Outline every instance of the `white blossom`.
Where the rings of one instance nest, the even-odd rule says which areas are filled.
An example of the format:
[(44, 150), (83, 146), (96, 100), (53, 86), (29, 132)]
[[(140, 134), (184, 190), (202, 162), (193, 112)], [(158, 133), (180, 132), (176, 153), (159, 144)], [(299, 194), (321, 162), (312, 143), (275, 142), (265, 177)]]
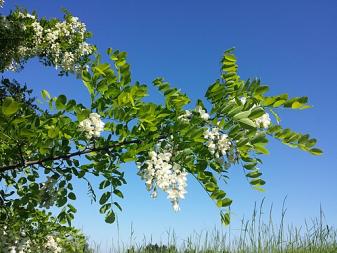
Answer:
[[(25, 30), (30, 29), (34, 32), (32, 44), (25, 46), (21, 46), (18, 50), (19, 57), (23, 59), (27, 59), (36, 55), (44, 55), (56, 68), (60, 68), (65, 71), (80, 72), (85, 66), (80, 66), (80, 61), (83, 57), (91, 55), (94, 51), (95, 47), (85, 42), (87, 32), (85, 24), (80, 22), (77, 17), (72, 17), (68, 18), (64, 21), (58, 21), (52, 26), (46, 29), (44, 28), (34, 15), (17, 11), (17, 17), (20, 19), (26, 19), (28, 18), (32, 20), (31, 22), (26, 22), (23, 28)], [(15, 71), (19, 63), (15, 62), (6, 67), (7, 70)], [(79, 37), (82, 41), (78, 41)], [(69, 45), (64, 46), (65, 43)]]
[(195, 111), (199, 113), (201, 118), (206, 121), (210, 118), (210, 116), (202, 107), (198, 105), (197, 107), (196, 105)]
[(152, 199), (153, 198), (156, 198), (158, 194), (156, 190), (154, 190), (151, 194)]
[(88, 118), (84, 120), (79, 123), (79, 127), (81, 131), (85, 132), (86, 137), (87, 139), (91, 139), (93, 137), (99, 137), (101, 133), (104, 129), (104, 122), (100, 119), (100, 115), (96, 113), (91, 113)]
[(2, 8), (5, 2), (4, 0), (0, 0), (0, 8)]
[(245, 104), (247, 100), (247, 98), (245, 97), (241, 97), (240, 100), (242, 104)]
[(172, 206), (173, 206), (174, 211), (178, 212), (179, 211), (181, 210), (178, 202), (176, 201), (174, 201)]
[(28, 13), (24, 13), (20, 11), (18, 12), (17, 13), (18, 17), (22, 18), (26, 18), (33, 19), (33, 20), (37, 18), (33, 15)]
[(268, 128), (271, 123), (270, 115), (268, 113), (264, 113), (263, 115), (256, 119), (255, 120), (256, 125), (257, 127), (261, 127), (261, 124), (263, 128)]
[(48, 237), (47, 235), (47, 241), (45, 245), (44, 246), (46, 249), (54, 253), (59, 253), (63, 250), (62, 249), (58, 244), (56, 240), (55, 240), (53, 236), (49, 235)]
[(179, 164), (174, 161), (173, 153), (171, 146), (169, 145), (163, 149), (159, 150), (158, 144), (156, 150), (150, 151), (148, 154), (149, 159), (144, 162), (142, 167), (139, 163), (138, 165), (141, 170), (142, 177), (145, 181), (148, 190), (152, 190), (151, 197), (156, 199), (157, 195), (157, 188), (161, 189), (167, 193), (167, 197), (170, 201), (175, 212), (180, 210), (179, 204), (179, 200), (184, 198), (185, 194), (187, 193), (186, 189), (187, 185), (187, 173), (183, 167)]
[(37, 44), (42, 43), (43, 39), (42, 41), (43, 33), (43, 28), (39, 22), (35, 21), (31, 24), (31, 28), (32, 27), (35, 34), (35, 37), (34, 37), (36, 41)]
[(230, 142), (227, 134), (223, 134), (221, 133), (219, 128), (217, 127), (213, 127), (213, 128), (205, 130), (204, 134), (204, 138), (208, 141), (206, 141), (206, 145), (211, 154), (218, 158), (221, 156), (224, 156), (229, 149), (231, 145), (231, 142)]
[(46, 238), (46, 244), (41, 245), (36, 241), (30, 239), (26, 237), (26, 233), (23, 229), (17, 234), (12, 232), (7, 226), (2, 226), (4, 227), (0, 227), (0, 235), (1, 240), (0, 247), (0, 252), (9, 253), (32, 253), (36, 252), (36, 247), (40, 248), (45, 253), (61, 253), (63, 249), (58, 243), (58, 238), (49, 234)]
[(11, 246), (9, 249), (9, 253), (16, 253), (16, 247), (15, 246)]
[(185, 110), (185, 113), (179, 116), (178, 115), (178, 120), (181, 120), (183, 122), (188, 123), (190, 120), (192, 116), (192, 112), (188, 110)]

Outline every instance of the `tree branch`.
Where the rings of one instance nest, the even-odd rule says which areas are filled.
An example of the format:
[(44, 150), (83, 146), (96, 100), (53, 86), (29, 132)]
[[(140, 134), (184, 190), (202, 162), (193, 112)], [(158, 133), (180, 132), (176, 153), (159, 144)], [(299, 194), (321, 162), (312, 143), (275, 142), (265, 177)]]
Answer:
[(52, 156), (40, 159), (41, 160), (24, 161), (20, 163), (13, 164), (0, 167), (0, 173), (2, 173), (9, 170), (16, 169), (23, 167), (25, 167), (35, 165), (40, 165), (44, 163), (44, 162), (60, 160), (66, 160), (72, 157), (90, 153), (91, 152), (102, 151), (106, 150), (107, 151), (110, 149), (130, 144), (140, 143), (140, 141), (138, 140), (132, 140), (130, 141), (118, 142), (108, 146), (95, 148), (89, 148), (82, 151), (79, 151), (67, 154), (56, 156)]

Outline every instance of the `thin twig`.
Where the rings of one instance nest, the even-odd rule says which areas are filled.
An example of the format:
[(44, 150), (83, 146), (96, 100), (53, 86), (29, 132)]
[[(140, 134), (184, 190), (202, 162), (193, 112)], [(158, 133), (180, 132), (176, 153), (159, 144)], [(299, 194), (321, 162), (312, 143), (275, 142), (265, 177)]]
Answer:
[(52, 156), (44, 158), (37, 160), (28, 161), (24, 161), (20, 163), (13, 164), (0, 167), (0, 173), (2, 173), (6, 171), (34, 165), (40, 165), (44, 163), (44, 162), (60, 160), (66, 160), (72, 157), (90, 153), (92, 152), (101, 151), (107, 151), (113, 148), (119, 147), (125, 145), (139, 143), (141, 142), (138, 140), (130, 140), (132, 141), (117, 142), (112, 145), (102, 147), (94, 148), (88, 148), (82, 151), (72, 152), (74, 153), (65, 154), (57, 156)]

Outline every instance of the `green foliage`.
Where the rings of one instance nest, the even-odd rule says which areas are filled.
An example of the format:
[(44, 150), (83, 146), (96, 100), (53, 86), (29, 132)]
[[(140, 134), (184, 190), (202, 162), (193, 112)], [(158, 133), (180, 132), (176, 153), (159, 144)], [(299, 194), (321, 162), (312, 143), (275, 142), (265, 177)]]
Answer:
[[(232, 201), (222, 188), (229, 179), (227, 175), (228, 169), (237, 163), (246, 170), (245, 175), (254, 189), (263, 191), (262, 171), (259, 167), (262, 163), (261, 156), (269, 153), (268, 138), (273, 137), (289, 146), (303, 150), (318, 156), (323, 152), (315, 147), (316, 140), (279, 125), (280, 117), (277, 112), (278, 108), (301, 109), (309, 108), (306, 97), (289, 98), (287, 94), (267, 96), (269, 88), (258, 79), (242, 80), (238, 74), (238, 65), (233, 49), (225, 51), (221, 64), (221, 76), (207, 90), (205, 96), (210, 105), (208, 111), (202, 100), (198, 100), (194, 110), (184, 111), (192, 103), (188, 96), (161, 78), (154, 79), (153, 84), (162, 93), (165, 103), (157, 104), (143, 100), (148, 94), (148, 86), (132, 80), (130, 66), (127, 62), (126, 53), (108, 48), (107, 53), (111, 62), (103, 63), (99, 54), (88, 68), (82, 71), (82, 80), (91, 97), (91, 103), (88, 108), (72, 99), (70, 94), (53, 97), (44, 89), (40, 93), (50, 109), (44, 111), (38, 108), (29, 97), (29, 92), (26, 87), (22, 88), (17, 84), (9, 85), (10, 81), (3, 81), (0, 92), (0, 183), (6, 191), (0, 191), (1, 208), (23, 209), (33, 213), (38, 207), (45, 209), (55, 206), (60, 209), (56, 220), (61, 224), (71, 224), (76, 212), (74, 205), (77, 193), (72, 184), (75, 177), (88, 185), (88, 194), (92, 201), (96, 201), (98, 194), (99, 212), (104, 214), (106, 222), (111, 223), (115, 221), (117, 210), (123, 210), (117, 200), (124, 197), (119, 187), (127, 183), (119, 164), (134, 161), (139, 167), (139, 174), (145, 178), (149, 152), (170, 145), (173, 153), (172, 161), (197, 180), (220, 210), (221, 221), (227, 225), (230, 221), (230, 208)], [(214, 152), (214, 146), (220, 144), (219, 140), (210, 143), (206, 140), (205, 132), (215, 128), (229, 143), (224, 153)], [(88, 122), (93, 114), (105, 123), (104, 129), (89, 134), (87, 129), (93, 127)], [(87, 179), (89, 175), (98, 177), (101, 182), (98, 187), (94, 185)], [(46, 27), (55, 25), (56, 20), (41, 20)], [(152, 183), (146, 185), (150, 191), (158, 189)], [(275, 119), (271, 123), (269, 112)]]
[(47, 247), (49, 238), (52, 237), (63, 252), (72, 253), (76, 253), (80, 252), (85, 253), (91, 253), (93, 252), (89, 247), (87, 243), (87, 239), (80, 230), (58, 224), (56, 220), (52, 217), (50, 213), (46, 213), (42, 211), (36, 210), (33, 211), (24, 209), (2, 208), (0, 211), (0, 233), (1, 237), (0, 244), (0, 252), (8, 252), (5, 250), (14, 246), (18, 252), (21, 246), (22, 252), (34, 252), (38, 253), (55, 252), (52, 248)]
[[(228, 179), (226, 174), (229, 167), (240, 162), (247, 171), (246, 176), (254, 189), (261, 190), (266, 181), (261, 179), (262, 173), (258, 166), (262, 161), (256, 156), (270, 153), (266, 147), (268, 142), (267, 135), (273, 136), (289, 146), (296, 147), (316, 155), (322, 152), (314, 147), (316, 140), (274, 124), (267, 129), (261, 128), (255, 124), (256, 119), (265, 114), (269, 107), (275, 108), (281, 106), (289, 108), (298, 108), (298, 103), (305, 104), (306, 98), (287, 99), (286, 95), (266, 97), (267, 86), (262, 86), (259, 80), (249, 81), (242, 81), (237, 74), (236, 58), (231, 50), (225, 52), (222, 62), (222, 79), (215, 82), (206, 92), (206, 96), (212, 104), (211, 112), (213, 116), (212, 121), (206, 122), (195, 116), (191, 118), (188, 125), (180, 121), (177, 116), (182, 114), (184, 106), (191, 102), (187, 96), (161, 79), (156, 79), (153, 83), (164, 95), (166, 105), (158, 105), (142, 100), (147, 94), (147, 86), (131, 82), (130, 68), (126, 61), (126, 54), (109, 49), (108, 53), (114, 65), (102, 63), (99, 56), (89, 70), (83, 71), (82, 78), (92, 98), (91, 108), (87, 108), (73, 100), (68, 100), (64, 94), (52, 99), (48, 92), (43, 90), (42, 95), (54, 111), (37, 114), (30, 111), (22, 110), (20, 119), (15, 116), (20, 107), (28, 104), (21, 100), (17, 103), (12, 96), (5, 96), (1, 105), (2, 152), (1, 161), (5, 166), (0, 168), (2, 182), (14, 191), (2, 198), (6, 205), (18, 208), (24, 207), (32, 210), (38, 206), (47, 207), (55, 205), (61, 209), (58, 218), (61, 224), (66, 223), (70, 224), (76, 210), (70, 203), (77, 198), (71, 184), (73, 177), (85, 180), (88, 173), (102, 178), (99, 188), (104, 191), (99, 200), (100, 212), (106, 215), (105, 221), (112, 222), (116, 219), (114, 207), (121, 209), (117, 201), (123, 194), (118, 188), (125, 183), (124, 174), (119, 171), (119, 163), (131, 161), (145, 161), (148, 153), (159, 140), (172, 136), (178, 154), (174, 158), (196, 178), (221, 210), (228, 208), (232, 201), (220, 187), (217, 177)], [(227, 133), (233, 145), (223, 158), (215, 158), (207, 149), (203, 135), (204, 131), (213, 125), (219, 127), (223, 133)], [(88, 141), (78, 127), (78, 122), (88, 117), (91, 111), (95, 111), (104, 118), (114, 119), (106, 123), (107, 138), (99, 137)], [(221, 219), (225, 224), (229, 224), (229, 210), (221, 214)], [(81, 164), (75, 157), (81, 154), (86, 154), (86, 164)], [(96, 196), (94, 189), (88, 181), (91, 196)], [(77, 117), (78, 121), (71, 118), (69, 112), (74, 113)], [(245, 102), (241, 101), (242, 96), (246, 98)]]

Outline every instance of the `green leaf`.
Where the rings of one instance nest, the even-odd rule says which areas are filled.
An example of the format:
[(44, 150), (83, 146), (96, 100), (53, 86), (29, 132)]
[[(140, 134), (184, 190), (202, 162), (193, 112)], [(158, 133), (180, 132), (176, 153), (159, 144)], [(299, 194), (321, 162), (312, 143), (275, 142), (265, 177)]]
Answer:
[(320, 155), (324, 152), (323, 151), (317, 148), (312, 148), (311, 150), (310, 148), (310, 153), (314, 155)]
[(64, 211), (62, 211), (57, 217), (60, 223), (61, 224), (65, 224), (67, 222), (66, 219), (66, 212)]
[(111, 208), (112, 204), (111, 203), (107, 203), (107, 204), (102, 205), (99, 211), (99, 212), (103, 214), (104, 213), (105, 213)]
[(110, 224), (112, 224), (115, 220), (115, 213), (111, 210), (109, 210), (105, 218), (105, 221)]
[(248, 118), (249, 114), (250, 116), (251, 111), (242, 111), (244, 112), (240, 112), (234, 115), (233, 118), (233, 119), (238, 120), (244, 118)]
[(217, 190), (213, 192), (212, 191), (211, 198), (214, 199), (219, 200), (224, 198), (226, 195), (226, 193), (222, 190)]
[(255, 150), (259, 152), (260, 153), (265, 154), (269, 154), (269, 152), (264, 146), (264, 144), (258, 143), (256, 144), (254, 144), (254, 146)]
[(254, 185), (255, 186), (261, 186), (265, 184), (265, 181), (261, 179), (255, 179), (251, 181), (250, 180), (250, 184)]
[(257, 145), (266, 145), (264, 144), (268, 143), (268, 139), (267, 139), (265, 134), (263, 133), (259, 133), (261, 134), (256, 134), (254, 138), (251, 141), (252, 144)]
[(247, 144), (250, 140), (249, 138), (242, 138), (237, 142), (237, 146), (240, 147), (241, 147)]
[(90, 94), (93, 94), (94, 92), (94, 88), (91, 81), (92, 78), (90, 74), (87, 70), (84, 70), (82, 73), (82, 80), (84, 84), (87, 88)]
[(239, 120), (240, 124), (241, 122), (243, 126), (250, 128), (256, 128), (256, 124), (251, 120), (247, 118), (243, 118)]
[(3, 102), (2, 108), (2, 112), (7, 116), (9, 116), (15, 114), (18, 110), (20, 106), (21, 105), (17, 102), (11, 97), (6, 97)]
[(308, 100), (308, 98), (306, 97), (296, 97), (291, 99), (290, 99), (284, 103), (284, 107), (295, 109), (304, 109), (312, 107), (307, 104)]
[(271, 109), (270, 110), (271, 114), (272, 113), (276, 120), (279, 125), (281, 120), (278, 114), (274, 111)]
[(116, 202), (113, 202), (114, 205), (121, 211), (122, 211), (122, 207)]
[(228, 198), (224, 198), (224, 199), (217, 201), (217, 206), (220, 207), (226, 207), (231, 205), (232, 201), (232, 200)]
[(99, 189), (103, 189), (109, 186), (110, 186), (111, 183), (109, 179), (108, 181), (107, 179), (103, 181), (102, 181), (99, 186)]
[(257, 170), (254, 171), (247, 174), (246, 175), (247, 177), (252, 178), (257, 178), (261, 176), (263, 174)]
[(221, 221), (225, 226), (226, 224), (226, 226), (230, 224), (230, 216), (229, 212), (225, 212), (227, 213), (221, 213)]
[(46, 100), (50, 100), (51, 97), (48, 91), (46, 90), (42, 90), (41, 93), (43, 99)]
[(274, 104), (273, 102), (273, 107), (278, 107), (282, 105), (287, 101), (285, 100), (280, 100), (276, 101)]
[(104, 193), (103, 193), (99, 201), (100, 205), (102, 205), (106, 203), (110, 197), (111, 196), (111, 192), (106, 192)]
[(269, 87), (267, 86), (260, 86), (256, 88), (255, 93), (255, 94), (259, 95), (263, 95), (265, 93), (269, 90)]
[(65, 95), (60, 95), (56, 100), (56, 104), (55, 102), (56, 108), (57, 110), (61, 110), (65, 109), (66, 105), (67, 99)]
[(121, 191), (117, 189), (116, 188), (113, 192), (114, 194), (121, 198), (125, 198), (124, 197)]
[(253, 170), (257, 164), (257, 162), (253, 163), (250, 163), (243, 165), (244, 168), (248, 170)]
[(58, 199), (57, 202), (57, 206), (60, 207), (64, 206), (67, 202), (67, 198), (66, 197), (62, 197)]
[(20, 135), (26, 137), (30, 137), (34, 136), (34, 131), (30, 129), (28, 129), (22, 128), (24, 129), (20, 129)]
[(205, 184), (205, 188), (208, 192), (212, 192), (216, 190), (217, 188), (216, 184), (215, 184), (211, 182)]
[(66, 106), (66, 110), (68, 111), (72, 111), (76, 105), (76, 101), (72, 99), (73, 100), (68, 101), (68, 102)]
[(52, 139), (56, 138), (56, 136), (57, 138), (59, 134), (59, 130), (56, 128), (50, 128), (48, 131), (48, 137)]
[(70, 211), (74, 213), (78, 212), (77, 211), (77, 210), (73, 205), (69, 204), (67, 205)]
[(76, 200), (76, 195), (72, 192), (71, 191), (68, 195), (68, 198), (72, 200)]
[(229, 62), (236, 62), (236, 58), (235, 55), (231, 54), (225, 54), (224, 57), (225, 60)]
[(259, 107), (254, 107), (256, 108), (253, 108), (249, 116), (250, 119), (254, 119), (258, 118), (264, 114), (265, 112), (263, 108)]
[(242, 111), (243, 107), (242, 105), (240, 106), (234, 106), (233, 109), (231, 109), (228, 113), (229, 116), (233, 116), (238, 113)]
[(291, 108), (294, 109), (307, 109), (312, 107), (309, 105), (304, 104), (297, 101), (296, 101), (292, 103)]
[(77, 117), (78, 121), (82, 121), (89, 117), (90, 111), (91, 110), (86, 109), (82, 110), (82, 109), (78, 110), (77, 111)]

